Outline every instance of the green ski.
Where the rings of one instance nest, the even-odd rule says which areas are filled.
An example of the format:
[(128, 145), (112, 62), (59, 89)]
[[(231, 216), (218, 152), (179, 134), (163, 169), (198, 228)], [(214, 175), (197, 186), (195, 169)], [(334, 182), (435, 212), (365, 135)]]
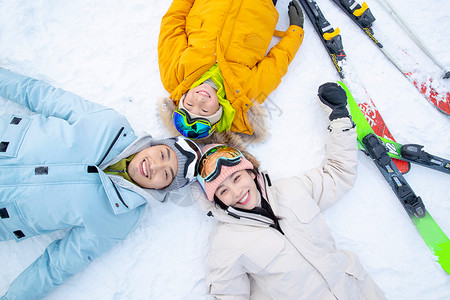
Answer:
[[(337, 82), (343, 87), (347, 94), (348, 102), (353, 120), (357, 126), (357, 131), (358, 147), (371, 157), (374, 162), (394, 192), (406, 211), (428, 247), (436, 257), (437, 261), (446, 272), (450, 275), (450, 240), (435, 221), (426, 209), (420, 197), (416, 196), (414, 192), (394, 163), (391, 158), (397, 155), (399, 159), (402, 159), (401, 150), (402, 145), (395, 142), (382, 140), (376, 135), (364, 116), (355, 100), (347, 88), (342, 82)], [(391, 151), (384, 143), (390, 143), (395, 151)], [(396, 150), (398, 154), (393, 154)]]

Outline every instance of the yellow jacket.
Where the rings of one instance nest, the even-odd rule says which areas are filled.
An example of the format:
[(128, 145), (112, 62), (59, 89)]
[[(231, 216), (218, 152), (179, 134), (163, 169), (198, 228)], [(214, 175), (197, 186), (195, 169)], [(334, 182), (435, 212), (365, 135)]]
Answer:
[(168, 11), (162, 19), (158, 45), (159, 65), (162, 82), (166, 90), (171, 93), (171, 97), (177, 106), (182, 95), (188, 91), (194, 82), (217, 62), (222, 73), (224, 81), (226, 95), (236, 112), (231, 128), (232, 131), (249, 134), (254, 133), (246, 116), (247, 110), (252, 106), (254, 101), (262, 103), (279, 84), (302, 42), (304, 32), (302, 28), (294, 25), (290, 26), (281, 40), (266, 54), (278, 20), (278, 13), (271, 0), (194, 0), (174, 0)]

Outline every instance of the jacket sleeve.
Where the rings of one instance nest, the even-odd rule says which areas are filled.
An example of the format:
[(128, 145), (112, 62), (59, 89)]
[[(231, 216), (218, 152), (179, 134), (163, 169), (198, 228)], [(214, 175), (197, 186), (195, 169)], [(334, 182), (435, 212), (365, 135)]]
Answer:
[(46, 116), (54, 116), (65, 120), (72, 124), (78, 119), (87, 114), (111, 109), (95, 103), (86, 100), (76, 95), (58, 88), (56, 88), (45, 82), (11, 72), (11, 71), (1, 68), (0, 71), (0, 96), (17, 103), (27, 108), (36, 113)]
[(356, 179), (357, 167), (357, 148), (356, 129), (349, 118), (340, 118), (331, 122), (329, 127), (330, 131), (327, 141), (327, 151), (326, 162), (322, 167), (311, 170), (302, 176), (297, 178), (307, 190), (307, 191), (318, 204), (321, 210), (325, 209), (331, 206), (352, 188)]
[(186, 18), (190, 11), (193, 4), (194, 0), (174, 0), (166, 14), (162, 18), (159, 38), (158, 41), (158, 55), (160, 74), (163, 85), (167, 91), (172, 92), (176, 86), (170, 86), (177, 83), (184, 79), (183, 74), (178, 74), (184, 70), (179, 70), (178, 65), (183, 52), (188, 48), (188, 39), (185, 31), (186, 27)]
[(289, 66), (303, 41), (304, 31), (300, 26), (291, 25), (288, 29), (283, 37), (275, 46), (271, 48), (267, 55), (257, 64), (252, 69), (254, 83), (252, 85), (253, 89), (248, 94), (249, 99), (256, 99), (260, 103), (264, 102), (268, 95), (275, 90), (280, 83), (282, 78), (287, 72)]
[(239, 300), (248, 300), (250, 296), (250, 284), (248, 276), (242, 268), (240, 271), (221, 265), (212, 263), (214, 264), (209, 264), (210, 271), (209, 275), (207, 279), (209, 287), (209, 294), (215, 298), (213, 299), (228, 300), (226, 299)]
[(207, 283), (209, 287), (209, 294), (213, 296), (214, 298), (223, 300), (227, 299), (240, 300), (248, 300), (250, 296), (250, 282), (245, 268), (243, 264), (240, 260), (240, 255), (235, 255), (237, 251), (229, 247), (224, 247), (224, 242), (229, 241), (230, 236), (217, 238), (217, 234), (212, 240), (208, 256), (207, 263), (209, 271), (207, 278)]
[(73, 227), (65, 238), (55, 241), (48, 246), (43, 254), (13, 281), (3, 299), (40, 299), (85, 267), (94, 259), (98, 257), (109, 249), (120, 240), (116, 239), (91, 236), (85, 231), (84, 227)]

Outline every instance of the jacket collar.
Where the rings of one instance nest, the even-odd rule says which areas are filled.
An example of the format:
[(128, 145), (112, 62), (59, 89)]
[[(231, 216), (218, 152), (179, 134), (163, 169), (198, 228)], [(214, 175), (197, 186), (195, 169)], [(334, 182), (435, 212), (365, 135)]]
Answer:
[(250, 221), (254, 221), (266, 224), (269, 226), (274, 224), (273, 220), (261, 214), (249, 211), (238, 210), (232, 207), (228, 207), (226, 211), (228, 215), (229, 215), (237, 219), (244, 219)]
[(129, 145), (116, 157), (110, 161), (106, 163), (103, 163), (98, 167), (103, 170), (107, 167), (113, 165), (121, 160), (130, 156), (144, 149), (153, 145), (154, 141), (154, 140), (151, 135), (145, 133), (141, 133), (137, 138), (135, 141), (134, 141)]
[[(168, 194), (165, 190), (146, 189), (138, 186), (117, 175), (113, 175), (109, 174), (107, 175), (99, 170), (100, 176), (104, 186), (108, 185), (108, 181), (116, 187), (117, 192), (115, 196), (109, 195), (108, 196), (113, 206), (113, 210), (117, 213), (126, 212), (139, 206), (146, 203), (153, 204), (163, 202)], [(155, 140), (152, 136), (146, 133), (141, 133), (135, 141), (128, 146), (116, 157), (109, 162), (99, 166), (99, 169), (103, 170), (108, 166), (113, 165), (121, 160), (130, 156), (144, 149), (153, 145)], [(139, 197), (122, 197), (120, 192), (121, 188), (136, 194)], [(125, 205), (119, 207), (116, 205), (117, 201), (116, 197), (122, 198), (123, 204)]]

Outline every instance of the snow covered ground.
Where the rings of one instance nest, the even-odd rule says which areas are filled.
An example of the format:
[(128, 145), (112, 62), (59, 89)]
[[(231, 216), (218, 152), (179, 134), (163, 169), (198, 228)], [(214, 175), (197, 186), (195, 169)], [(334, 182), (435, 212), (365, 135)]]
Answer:
[[(0, 1), (0, 65), (13, 71), (48, 81), (57, 86), (116, 109), (128, 117), (135, 129), (147, 131), (160, 138), (168, 134), (159, 122), (156, 105), (158, 97), (168, 95), (160, 81), (157, 59), (157, 41), (161, 18), (172, 1), (145, 0), (35, 1)], [(206, 299), (205, 258), (208, 247), (208, 234), (215, 224), (189, 199), (175, 199), (147, 210), (146, 214), (135, 231), (128, 238), (48, 296), (48, 299)], [(450, 299), (450, 278), (436, 262), (407, 215), (374, 165), (364, 154), (360, 153), (357, 183), (353, 190), (324, 214), (340, 248), (345, 248), (358, 254), (364, 266), (390, 299), (424, 299), (439, 300)], [(327, 117), (320, 107), (315, 97), (318, 85), (339, 79), (309, 21), (305, 20), (305, 40), (281, 84), (266, 103), (269, 112), (270, 138), (263, 143), (249, 147), (274, 178), (296, 175), (320, 164), (324, 158)], [(325, 15), (334, 27), (340, 28), (348, 58), (358, 73), (393, 134), (399, 142), (424, 144), (428, 151), (442, 157), (450, 157), (450, 119), (433, 108), (371, 42), (330, 0), (317, 0)], [(423, 1), (413, 0), (392, 0), (396, 8), (442, 62), (450, 69), (450, 2), (446, 0)], [(414, 164), (405, 177), (444, 231), (450, 236), (450, 207), (449, 176)], [(29, 239), (19, 243), (13, 241), (0, 243), (0, 296), (4, 293), (13, 279), (40, 255), (48, 244), (55, 239), (64, 236), (65, 232), (56, 233)], [(375, 0), (366, 0), (377, 20), (373, 28), (379, 39), (389, 48), (400, 46), (419, 62), (425, 72), (440, 77), (440, 70), (425, 57)], [(279, 0), (277, 7), (280, 13), (278, 29), (285, 29), (288, 23), (287, 0)], [(21, 107), (0, 98), (0, 113), (21, 112)], [(442, 83), (449, 90), (449, 81)]]

